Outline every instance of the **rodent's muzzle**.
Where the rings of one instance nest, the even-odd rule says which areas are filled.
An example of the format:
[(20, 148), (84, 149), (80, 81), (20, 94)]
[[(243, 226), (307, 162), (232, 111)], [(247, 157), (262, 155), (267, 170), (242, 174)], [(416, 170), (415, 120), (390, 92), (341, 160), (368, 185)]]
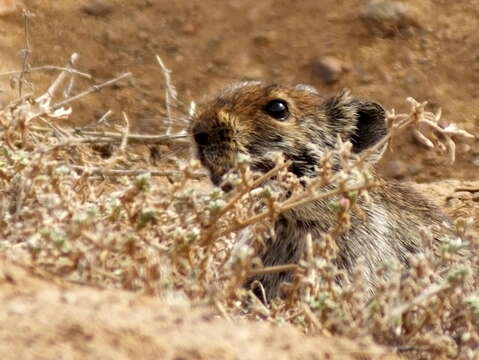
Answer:
[(208, 131), (200, 131), (193, 133), (193, 137), (196, 143), (200, 147), (207, 147), (216, 145), (220, 145), (223, 143), (227, 144), (231, 141), (231, 137), (230, 137), (228, 129), (222, 128), (219, 128)]
[(192, 135), (197, 148), (198, 158), (204, 166), (210, 170), (211, 180), (217, 186), (221, 181), (222, 176), (233, 166), (232, 159), (235, 159), (234, 148), (230, 132), (228, 129), (221, 127), (217, 127), (208, 130), (202, 129), (194, 129)]

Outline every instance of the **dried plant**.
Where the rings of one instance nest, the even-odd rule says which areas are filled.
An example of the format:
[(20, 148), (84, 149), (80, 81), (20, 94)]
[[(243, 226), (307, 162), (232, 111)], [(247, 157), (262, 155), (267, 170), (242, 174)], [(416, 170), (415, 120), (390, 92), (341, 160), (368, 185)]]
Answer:
[[(73, 55), (66, 67), (48, 67), (61, 72), (47, 91), (39, 96), (23, 94), (0, 111), (0, 229), (2, 250), (17, 261), (32, 264), (39, 274), (53, 274), (73, 282), (102, 287), (116, 287), (158, 296), (170, 302), (210, 303), (228, 320), (244, 317), (278, 323), (291, 323), (306, 332), (373, 340), (411, 358), (434, 359), (452, 357), (471, 359), (479, 357), (479, 296), (477, 292), (477, 269), (479, 261), (477, 236), (470, 231), (467, 220), (459, 219), (456, 224), (458, 233), (464, 241), (449, 241), (435, 254), (426, 230), (423, 234), (425, 253), (411, 257), (409, 269), (397, 269), (396, 275), (384, 281), (372, 296), (362, 285), (362, 265), (355, 269), (355, 280), (338, 286), (338, 279), (345, 275), (332, 264), (336, 253), (335, 237), (348, 229), (350, 211), (357, 206), (356, 199), (368, 196), (368, 190), (376, 185), (369, 173), (366, 158), (385, 146), (405, 128), (410, 127), (428, 144), (448, 148), (450, 160), (454, 159), (454, 143), (452, 135), (469, 135), (457, 130), (437, 127), (439, 114), (429, 114), (423, 105), (410, 99), (411, 111), (407, 114), (388, 113), (390, 132), (383, 140), (367, 152), (358, 156), (351, 152), (351, 144), (339, 141), (336, 149), (323, 158), (319, 177), (306, 183), (288, 172), (288, 164), (278, 155), (275, 168), (263, 175), (250, 171), (248, 158), (238, 158), (238, 167), (227, 179), (233, 190), (226, 193), (202, 180), (202, 170), (197, 160), (185, 159), (163, 164), (161, 170), (151, 164), (149, 158), (131, 144), (167, 144), (186, 136), (168, 133), (159, 135), (131, 134), (128, 115), (123, 117), (125, 125), (121, 131), (103, 128), (103, 123), (78, 129), (62, 126), (62, 119), (71, 115), (72, 102), (130, 76), (126, 74), (71, 96), (72, 78), (82, 73), (73, 68), (78, 57)], [(328, 198), (337, 213), (337, 225), (319, 241), (309, 240), (301, 263), (267, 268), (259, 267), (256, 255), (261, 248), (275, 218), (281, 212), (317, 199)], [(283, 285), (284, 297), (266, 306), (242, 285), (252, 275), (286, 270), (295, 271), (294, 281)], [(432, 140), (420, 130), (425, 124), (441, 135)], [(107, 144), (113, 149), (106, 159), (97, 146)], [(53, 102), (60, 90), (69, 95), (65, 100)], [(21, 81), (34, 69), (24, 65)], [(335, 162), (341, 162), (341, 171), (332, 172)]]

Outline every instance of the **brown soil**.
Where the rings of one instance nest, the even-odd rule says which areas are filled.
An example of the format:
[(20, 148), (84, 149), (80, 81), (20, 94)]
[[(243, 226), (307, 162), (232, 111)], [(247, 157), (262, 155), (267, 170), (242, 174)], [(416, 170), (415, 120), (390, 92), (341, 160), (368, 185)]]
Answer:
[[(163, 101), (163, 76), (155, 60), (155, 54), (159, 54), (171, 70), (181, 98), (186, 103), (200, 100), (233, 80), (259, 78), (277, 82), (310, 83), (328, 95), (346, 86), (359, 96), (377, 99), (389, 109), (407, 110), (405, 100), (409, 95), (420, 101), (428, 100), (433, 110), (442, 107), (445, 121), (453, 122), (475, 134), (479, 134), (479, 36), (477, 30), (479, 11), (476, 0), (423, 0), (414, 16), (419, 27), (385, 38), (373, 35), (359, 19), (360, 0), (287, 1), (227, 0), (222, 1), (200, 0), (176, 1), (112, 0), (113, 7), (95, 15), (86, 14), (83, 5), (92, 1), (61, 0), (23, 0), (24, 5), (36, 15), (31, 20), (32, 65), (63, 64), (74, 51), (80, 53), (79, 68), (94, 74), (96, 83), (130, 70), (135, 75), (129, 84), (104, 90), (101, 96), (88, 97), (75, 105), (75, 121), (79, 124), (90, 122), (108, 109), (127, 112), (139, 131), (159, 131)], [(0, 353), (2, 358), (43, 359), (57, 358), (148, 359), (361, 359), (361, 346), (321, 337), (305, 337), (292, 328), (274, 328), (266, 324), (252, 323), (231, 324), (219, 318), (210, 310), (193, 310), (172, 307), (152, 299), (138, 298), (131, 294), (60, 285), (36, 279), (27, 271), (2, 261), (0, 267), (1, 304), (4, 309), (1, 316)], [(469, 182), (471, 198), (463, 199), (468, 207), (449, 201), (465, 183), (458, 180), (473, 180), (479, 177), (479, 144), (478, 139), (459, 145), (457, 161), (453, 166), (444, 165), (440, 157), (418, 145), (410, 134), (406, 132), (381, 163), (387, 176), (392, 159), (406, 167), (403, 178), (424, 182), (453, 179), (430, 190), (450, 212), (461, 211), (471, 215), (475, 192), (479, 201), (479, 184)], [(24, 47), (23, 23), (20, 11), (0, 17), (0, 71), (20, 69), (19, 49)], [(325, 85), (312, 70), (312, 63), (325, 54), (338, 58), (348, 69), (334, 85)], [(33, 77), (36, 87), (51, 82), (51, 74), (38, 74)], [(8, 87), (8, 78), (0, 81), (0, 90)], [(0, 91), (0, 102), (8, 100)]]
[(0, 263), (0, 301), (2, 305), (0, 339), (0, 352), (2, 359), (136, 359), (184, 360), (189, 359), (242, 359), (247, 360), (265, 359), (339, 359), (350, 360), (357, 359), (396, 359), (381, 348), (367, 344), (354, 344), (349, 341), (319, 336), (307, 337), (290, 326), (274, 327), (268, 324), (239, 321), (234, 324), (219, 317), (215, 311), (206, 308), (193, 310), (186, 307), (172, 306), (151, 298), (139, 297), (127, 292), (93, 289), (37, 279), (31, 270), (18, 267), (1, 258)]
[[(429, 101), (432, 110), (442, 106), (445, 121), (456, 123), (477, 134), (479, 127), (477, 111), (479, 107), (479, 37), (477, 33), (478, 6), (475, 0), (448, 1), (444, 0), (425, 0), (416, 5), (414, 20), (418, 25), (415, 29), (384, 38), (373, 35), (359, 18), (362, 1), (308, 0), (292, 4), (288, 1), (231, 0), (216, 2), (202, 0), (162, 2), (145, 0), (73, 1), (24, 0), (25, 6), (35, 14), (31, 24), (32, 65), (61, 64), (75, 51), (81, 55), (79, 67), (95, 75), (97, 82), (125, 71), (133, 71), (134, 77), (129, 86), (120, 86), (104, 91), (104, 96), (89, 97), (76, 106), (77, 123), (89, 122), (110, 108), (127, 112), (141, 131), (155, 131), (161, 122), (160, 110), (163, 106), (163, 77), (153, 55), (160, 54), (171, 70), (181, 98), (186, 102), (200, 100), (233, 80), (257, 78), (280, 82), (307, 83), (317, 86), (326, 95), (344, 87), (352, 88), (356, 95), (378, 99), (388, 108), (407, 109), (405, 99), (410, 96), (421, 101)], [(418, 147), (410, 134), (405, 134), (385, 160), (400, 159), (406, 164), (405, 176), (424, 182), (444, 178), (470, 179), (479, 176), (479, 167), (472, 164), (473, 160), (479, 161), (479, 141), (475, 141), (471, 150), (464, 152), (462, 146), (455, 166), (447, 166), (432, 153)], [(0, 52), (2, 56), (0, 70), (11, 69), (15, 61), (19, 65), (18, 52), (25, 45), (21, 14), (16, 12), (0, 19)], [(336, 56), (348, 70), (334, 85), (325, 85), (313, 73), (311, 63), (326, 55)], [(114, 5), (106, 11), (97, 10), (99, 15), (88, 15), (83, 6), (90, 3), (110, 3)], [(40, 80), (51, 80), (50, 76), (41, 76)]]

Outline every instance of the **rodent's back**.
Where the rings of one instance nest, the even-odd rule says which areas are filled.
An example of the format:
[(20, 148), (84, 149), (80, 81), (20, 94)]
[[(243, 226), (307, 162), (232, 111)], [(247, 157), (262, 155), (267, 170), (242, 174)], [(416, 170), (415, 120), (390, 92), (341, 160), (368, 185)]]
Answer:
[[(372, 292), (380, 279), (377, 271), (380, 266), (386, 265), (392, 269), (402, 266), (409, 266), (409, 256), (422, 252), (425, 232), (430, 235), (432, 240), (439, 243), (447, 238), (454, 238), (450, 220), (439, 207), (426, 199), (406, 184), (393, 181), (389, 182), (383, 181), (381, 186), (369, 191), (370, 201), (359, 200), (360, 213), (351, 210), (351, 224), (349, 229), (335, 239), (337, 247), (337, 256), (334, 262), (337, 267), (351, 273), (359, 262), (364, 265), (365, 288)], [(303, 207), (291, 210), (281, 215), (275, 226), (276, 239), (272, 239), (262, 256), (263, 266), (272, 266), (298, 262), (304, 250), (306, 238), (309, 233), (316, 242), (332, 230), (336, 224), (336, 216), (328, 200), (314, 202)], [(277, 295), (281, 282), (291, 280), (292, 273), (276, 273), (256, 277), (249, 280), (249, 284), (259, 279), (265, 291), (266, 299), (270, 300)]]

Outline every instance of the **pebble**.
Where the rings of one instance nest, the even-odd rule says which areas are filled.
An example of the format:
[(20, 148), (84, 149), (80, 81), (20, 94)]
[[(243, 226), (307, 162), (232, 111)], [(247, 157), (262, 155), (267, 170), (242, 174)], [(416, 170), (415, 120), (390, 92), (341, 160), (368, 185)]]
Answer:
[(150, 34), (148, 32), (144, 31), (139, 31), (137, 35), (140, 40), (145, 41), (149, 40), (150, 38)]
[(473, 165), (477, 166), (478, 168), (479, 166), (479, 157), (475, 157), (472, 161)]
[(183, 33), (188, 35), (192, 35), (196, 33), (196, 27), (192, 22), (188, 22), (184, 24), (183, 24), (181, 28), (181, 30)]
[(472, 195), (472, 200), (476, 202), (479, 202), (479, 192), (474, 192)]
[(109, 15), (114, 10), (114, 6), (110, 1), (106, 0), (88, 0), (82, 7), (82, 11), (89, 15), (95, 16), (102, 17)]
[(402, 1), (386, 0), (370, 0), (360, 11), (360, 17), (373, 33), (385, 36), (393, 36), (400, 30), (404, 30), (415, 26), (418, 27), (418, 22), (415, 18), (415, 13), (410, 5)]
[(266, 46), (271, 44), (271, 40), (270, 36), (267, 35), (269, 34), (262, 33), (260, 34), (258, 34), (252, 37), (253, 43), (258, 46)]
[(313, 76), (318, 77), (323, 83), (327, 84), (331, 84), (339, 80), (340, 77), (346, 69), (343, 63), (338, 59), (332, 56), (325, 56), (316, 60), (311, 63), (311, 69)]

